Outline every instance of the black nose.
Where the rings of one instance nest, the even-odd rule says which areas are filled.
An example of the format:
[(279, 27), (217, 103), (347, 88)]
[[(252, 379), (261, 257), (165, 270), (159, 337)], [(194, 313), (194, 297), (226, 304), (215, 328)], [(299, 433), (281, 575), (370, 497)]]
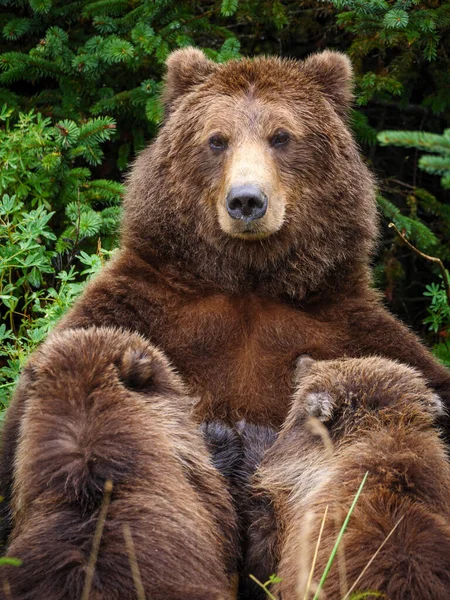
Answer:
[(255, 185), (249, 184), (233, 187), (230, 191), (226, 200), (228, 212), (232, 218), (247, 221), (252, 221), (263, 217), (267, 210), (268, 200), (266, 194)]

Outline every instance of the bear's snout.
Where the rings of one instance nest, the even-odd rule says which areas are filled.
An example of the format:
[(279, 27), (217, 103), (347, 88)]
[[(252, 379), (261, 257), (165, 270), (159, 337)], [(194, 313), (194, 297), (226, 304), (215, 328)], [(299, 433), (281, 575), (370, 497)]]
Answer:
[(232, 187), (226, 198), (226, 204), (229, 215), (234, 219), (244, 220), (246, 222), (254, 221), (263, 217), (267, 211), (268, 201), (267, 195), (257, 186), (253, 184), (246, 184)]

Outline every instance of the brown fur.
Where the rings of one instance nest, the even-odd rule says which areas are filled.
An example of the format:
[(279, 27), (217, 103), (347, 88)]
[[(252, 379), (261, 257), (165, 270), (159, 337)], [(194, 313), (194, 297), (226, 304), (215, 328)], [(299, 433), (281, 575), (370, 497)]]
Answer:
[(267, 595), (249, 576), (250, 574), (265, 582), (276, 569), (279, 546), (277, 523), (271, 503), (271, 496), (264, 490), (257, 490), (253, 485), (254, 475), (268, 449), (276, 440), (277, 432), (269, 427), (251, 424), (240, 421), (234, 429), (220, 422), (203, 424), (201, 428), (216, 467), (224, 475), (238, 512), (238, 520), (241, 537), (241, 559), (239, 585), (239, 599), (244, 600), (266, 599)]
[[(307, 375), (303, 373), (292, 407), (278, 439), (266, 455), (258, 476), (259, 483), (272, 499), (282, 533), (281, 560), (276, 574), (283, 580), (272, 592), (283, 598), (304, 598), (305, 585), (325, 508), (329, 508), (313, 578), (316, 585), (323, 572), (341, 525), (365, 473), (369, 475), (343, 538), (347, 587), (352, 585), (395, 525), (399, 525), (359, 582), (356, 591), (379, 591), (390, 600), (447, 600), (450, 587), (450, 468), (444, 445), (431, 425), (442, 410), (441, 401), (427, 386), (417, 372), (405, 366), (379, 358), (367, 358), (317, 362), (312, 364)], [(334, 600), (345, 596), (340, 580), (337, 559), (323, 587), (327, 597)], [(307, 420), (308, 415), (316, 417), (328, 427), (334, 448), (332, 455)]]
[(119, 330), (93, 328), (85, 330), (63, 332), (52, 336), (41, 350), (35, 354), (26, 369), (28, 379), (16, 453), (14, 491), (12, 503), (14, 530), (11, 536), (8, 555), (22, 559), (23, 566), (2, 570), (1, 577), (9, 582), (13, 599), (80, 600), (85, 582), (86, 569), (106, 479), (113, 480), (114, 487), (96, 568), (92, 598), (124, 599), (136, 597), (123, 535), (123, 524), (130, 527), (146, 594), (152, 598), (230, 598), (229, 577), (234, 570), (237, 551), (234, 511), (223, 481), (211, 464), (197, 427), (190, 417), (191, 400), (185, 395), (183, 386), (161, 353), (137, 335), (125, 334)]
[[(185, 381), (187, 394), (198, 400), (193, 410), (197, 421), (221, 419), (231, 424), (244, 417), (251, 422), (279, 427), (285, 419), (293, 390), (292, 380), (297, 357), (305, 352), (320, 360), (381, 354), (416, 366), (449, 405), (450, 375), (411, 333), (385, 310), (372, 288), (368, 266), (377, 230), (373, 180), (361, 158), (346, 123), (351, 96), (351, 69), (347, 57), (329, 51), (300, 62), (270, 58), (246, 59), (216, 66), (197, 50), (185, 49), (170, 55), (165, 95), (166, 119), (157, 139), (137, 160), (130, 175), (122, 231), (121, 249), (59, 325), (59, 331), (68, 344), (83, 334), (78, 330), (106, 326), (137, 333), (163, 351)], [(26, 509), (36, 489), (15, 465), (16, 453), (27, 456), (31, 473), (34, 456), (51, 451), (44, 439), (32, 437), (25, 428), (30, 370), (26, 371), (6, 420), (0, 462), (0, 492), (5, 496), (3, 536), (14, 526), (13, 541), (19, 530), (19, 513), (11, 518), (9, 505), (17, 506), (19, 490)], [(228, 217), (223, 205), (230, 186), (249, 181), (258, 185), (269, 196), (266, 216), (246, 228)], [(92, 329), (89, 368), (96, 372), (113, 350), (112, 333), (105, 347)], [(63, 391), (85, 383), (71, 379), (66, 363), (55, 358), (51, 382), (57, 381)], [(120, 412), (124, 431), (135, 446), (141, 448), (150, 433)], [(76, 524), (61, 510), (53, 509), (43, 494), (42, 510), (52, 510), (69, 536), (92, 520)], [(52, 411), (63, 409), (57, 398), (42, 405), (42, 419), (51, 420)], [(208, 141), (212, 135), (221, 135), (226, 142), (223, 153), (212, 152)], [(289, 143), (278, 149), (270, 142), (278, 130), (289, 132)], [(160, 535), (181, 547), (186, 538), (181, 530), (175, 533), (161, 531)], [(118, 333), (118, 346), (134, 345), (132, 333)], [(103, 399), (118, 426), (115, 400)], [(39, 361), (36, 375), (39, 385), (50, 386), (50, 380), (39, 374)], [(39, 536), (52, 529), (51, 520), (40, 524)], [(131, 368), (131, 378), (139, 388), (141, 375)], [(102, 436), (101, 421), (92, 424), (95, 436)], [(53, 348), (55, 337), (44, 345), (42, 357)], [(187, 550), (189, 565), (198, 558), (198, 553)], [(172, 499), (177, 492), (168, 485), (167, 493)], [(161, 474), (165, 458), (154, 470)], [(60, 549), (56, 542), (52, 547), (56, 558)], [(148, 495), (157, 487), (148, 482)], [(73, 371), (86, 378), (88, 371)], [(35, 385), (36, 398), (44, 397)], [(38, 551), (29, 543), (29, 552)]]
[[(342, 117), (350, 101), (351, 79), (348, 58), (329, 51), (300, 63), (276, 58), (234, 61), (218, 66), (201, 57), (200, 51), (184, 50), (174, 53), (169, 60), (166, 95), (167, 119), (156, 141), (139, 156), (130, 175), (123, 225), (122, 249), (90, 287), (60, 327), (69, 328), (111, 324), (139, 332), (164, 351), (186, 381), (190, 393), (200, 399), (195, 411), (199, 421), (222, 419), (231, 424), (241, 419), (280, 427), (288, 410), (295, 359), (305, 352), (318, 359), (379, 354), (419, 367), (447, 402), (450, 397), (450, 375), (403, 325), (386, 312), (371, 285), (368, 264), (376, 233), (376, 213), (373, 182)], [(243, 240), (240, 226), (225, 222), (224, 199), (232, 172), (239, 180), (256, 178), (269, 194), (267, 217), (273, 219)], [(281, 127), (290, 130), (292, 138), (285, 148), (276, 150), (267, 143), (270, 135)], [(219, 131), (228, 138), (228, 150), (217, 156), (207, 145), (208, 136)], [(258, 168), (255, 152), (265, 169)]]

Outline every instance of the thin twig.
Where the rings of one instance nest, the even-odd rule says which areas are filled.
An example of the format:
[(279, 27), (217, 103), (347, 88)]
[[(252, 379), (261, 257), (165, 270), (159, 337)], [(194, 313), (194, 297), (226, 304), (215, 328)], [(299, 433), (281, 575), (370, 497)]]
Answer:
[(424, 253), (419, 250), (409, 242), (405, 236), (401, 233), (394, 223), (390, 222), (389, 227), (394, 229), (397, 234), (410, 249), (418, 255), (425, 259), (435, 263), (439, 266), (441, 272), (445, 287), (447, 298), (448, 303), (450, 304), (450, 282), (448, 274), (446, 269), (442, 261), (437, 257), (430, 256)]
[(90, 556), (87, 568), (84, 588), (81, 600), (89, 600), (93, 580), (94, 572), (103, 531), (110, 502), (111, 495), (113, 487), (113, 482), (110, 480), (106, 480), (104, 487), (104, 495), (97, 522)]
[(3, 581), (3, 589), (5, 596), (6, 599), (8, 600), (12, 600), (11, 588), (9, 583), (5, 578)]
[(145, 600), (145, 592), (140, 573), (138, 564), (133, 540), (130, 528), (128, 524), (123, 524), (123, 533), (124, 537), (130, 565), (134, 584), (138, 600)]
[(328, 511), (328, 504), (325, 509), (321, 524), (317, 541), (310, 571), (306, 589), (303, 600), (308, 600), (309, 591), (311, 585), (316, 563), (318, 555), (321, 539), (326, 519)]
[(404, 516), (402, 516), (397, 523), (396, 523), (387, 536), (380, 545), (379, 547), (368, 562), (356, 580), (342, 600), (347, 600), (352, 592), (355, 588), (365, 573), (377, 556), (396, 529), (402, 520), (403, 520)]
[[(306, 424), (312, 433), (321, 437), (324, 447), (329, 459), (333, 457), (334, 450), (332, 441), (327, 428), (320, 420), (314, 417), (309, 417)], [(337, 549), (338, 568), (339, 576), (339, 582), (341, 595), (345, 594), (347, 590), (347, 582), (345, 552), (345, 547), (342, 539), (341, 543)], [(338, 504), (336, 504), (334, 508), (333, 513), (336, 531), (336, 535), (338, 535), (340, 530), (340, 517), (341, 517)]]
[(268, 582), (265, 583), (267, 584), (264, 584), (252, 574), (249, 574), (249, 578), (253, 580), (258, 586), (262, 588), (270, 600), (277, 600), (276, 598), (266, 587)]
[(390, 183), (390, 182), (397, 183), (395, 184), (401, 185), (408, 188), (412, 190), (416, 190), (416, 186), (415, 186), (394, 178), (388, 178), (384, 180)]
[(349, 522), (351, 516), (358, 501), (360, 495), (366, 482), (369, 473), (367, 470), (360, 485), (345, 519), (341, 529), (335, 543), (328, 561), (321, 578), (319, 582), (317, 590), (313, 600), (318, 600), (320, 593), (325, 582), (327, 578), (329, 572), (331, 568), (339, 546), (343, 537)]

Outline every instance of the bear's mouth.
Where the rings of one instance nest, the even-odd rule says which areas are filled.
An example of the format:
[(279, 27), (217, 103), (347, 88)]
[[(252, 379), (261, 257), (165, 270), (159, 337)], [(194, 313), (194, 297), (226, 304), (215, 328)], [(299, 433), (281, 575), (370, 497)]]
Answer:
[(258, 241), (266, 238), (270, 236), (273, 232), (265, 231), (260, 231), (253, 229), (248, 228), (240, 231), (230, 232), (229, 235), (236, 238), (248, 241)]

